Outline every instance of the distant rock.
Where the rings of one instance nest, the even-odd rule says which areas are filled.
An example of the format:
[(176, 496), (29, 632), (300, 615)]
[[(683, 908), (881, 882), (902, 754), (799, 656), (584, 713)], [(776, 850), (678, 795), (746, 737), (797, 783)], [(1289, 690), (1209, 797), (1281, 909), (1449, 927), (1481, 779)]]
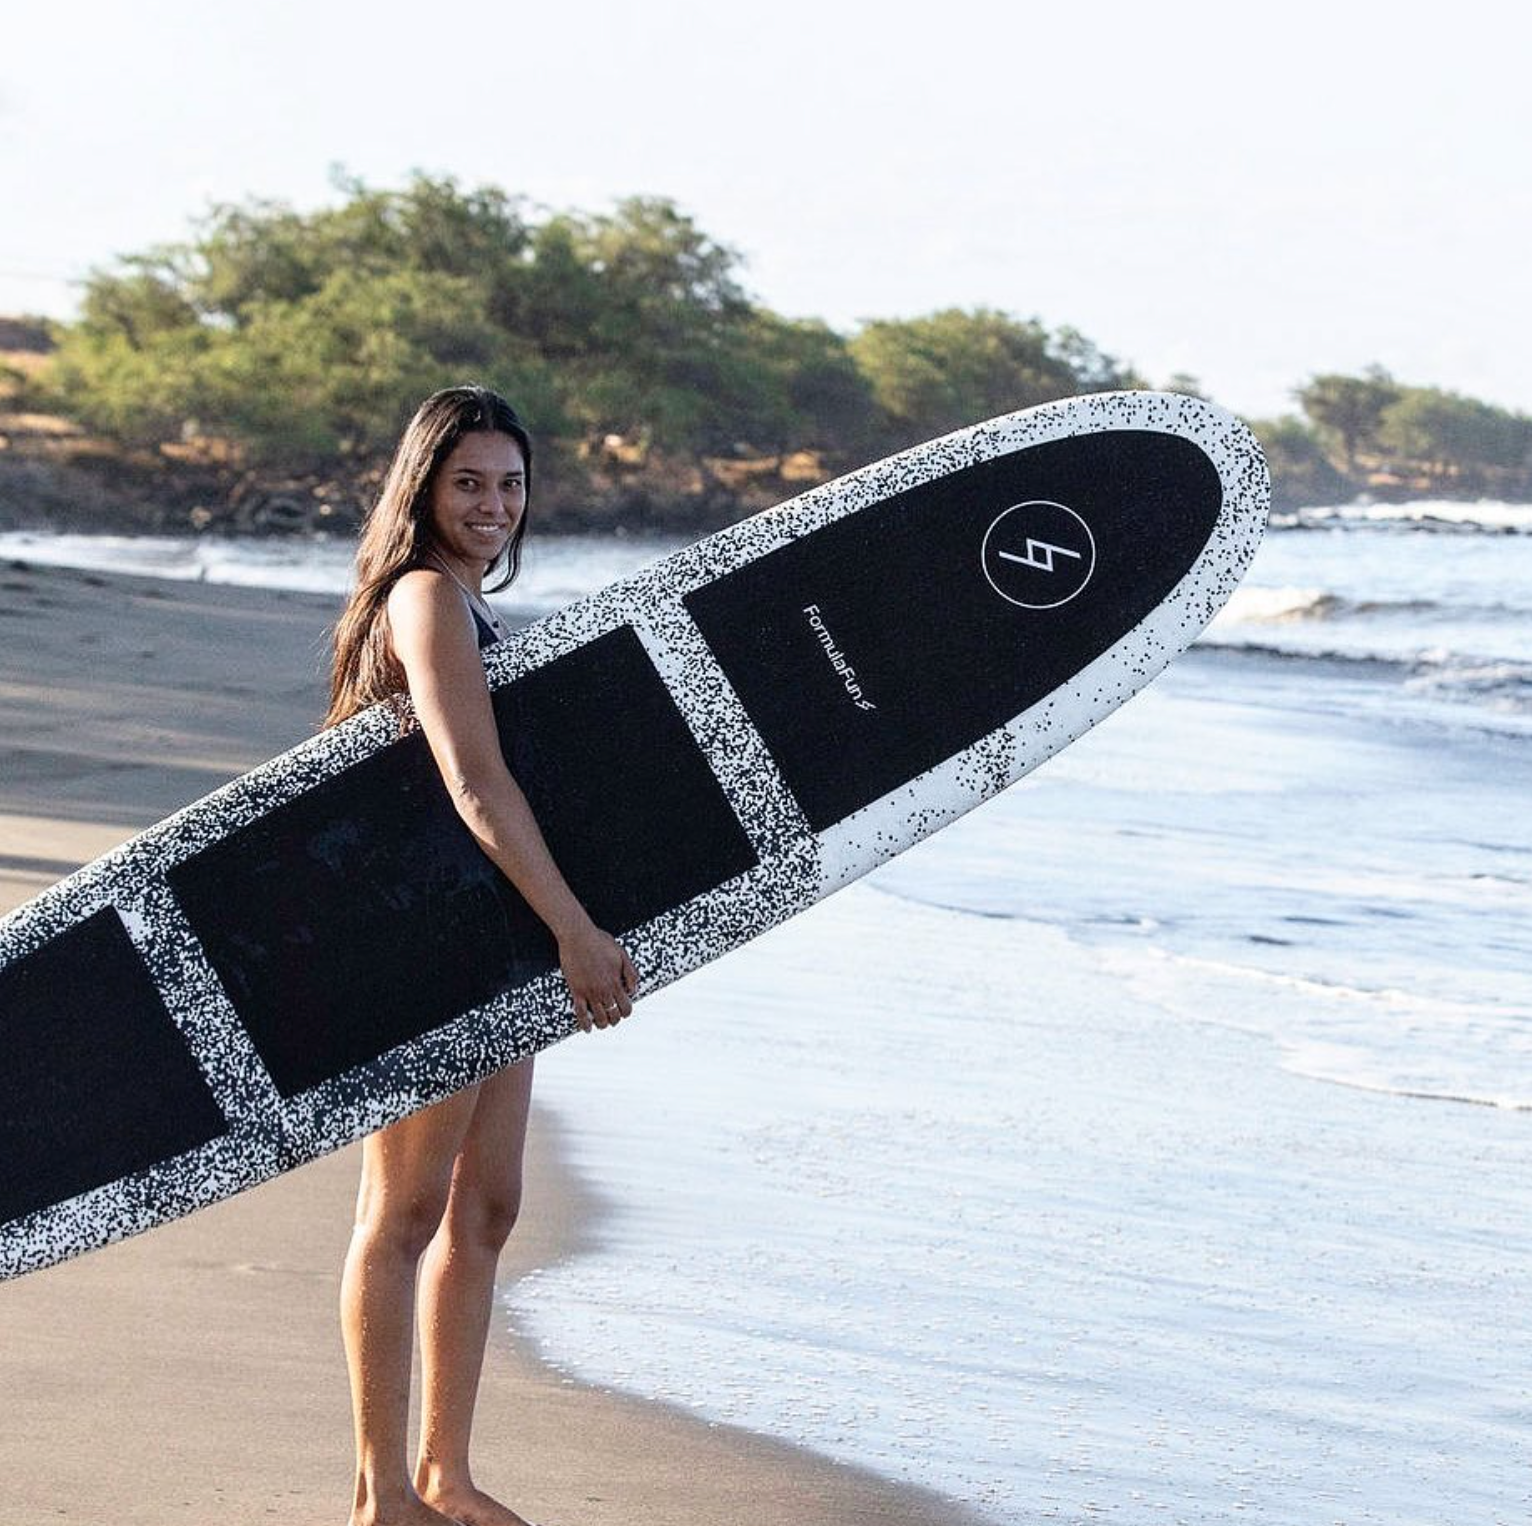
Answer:
[(37, 320), (21, 317), (0, 317), (0, 353), (47, 354), (56, 347), (46, 325)]

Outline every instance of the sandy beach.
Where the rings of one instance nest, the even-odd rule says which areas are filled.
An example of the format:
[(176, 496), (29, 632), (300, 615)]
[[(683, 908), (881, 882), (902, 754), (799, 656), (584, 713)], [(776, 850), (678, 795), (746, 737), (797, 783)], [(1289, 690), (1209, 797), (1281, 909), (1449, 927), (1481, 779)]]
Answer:
[[(351, 1149), (174, 1225), (0, 1288), (0, 1468), (7, 1480), (0, 1524), (72, 1521), (131, 1525), (343, 1522), (348, 1502), (351, 1431), (335, 1305), (358, 1163)], [(336, 603), (313, 595), (114, 577), (0, 564), (0, 911), (9, 910), (91, 857), (312, 732), (322, 711), (323, 634)], [(578, 1384), (543, 1365), (513, 1331), (496, 1333), (486, 1372), (477, 1434), (480, 1481), (549, 1526), (659, 1520), (674, 1523), (961, 1523), (971, 1517), (951, 1502), (673, 1408)], [(542, 1113), (534, 1120), (529, 1207), (503, 1263), (503, 1283), (562, 1261), (601, 1236), (599, 1206), (568, 1167), (555, 1124)]]

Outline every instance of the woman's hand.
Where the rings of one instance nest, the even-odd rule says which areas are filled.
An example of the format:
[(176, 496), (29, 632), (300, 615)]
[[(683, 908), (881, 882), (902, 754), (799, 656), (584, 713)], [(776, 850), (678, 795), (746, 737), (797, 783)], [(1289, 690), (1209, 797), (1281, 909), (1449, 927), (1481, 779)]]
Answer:
[(632, 1012), (632, 1001), (638, 990), (637, 972), (624, 950), (613, 938), (586, 919), (580, 927), (560, 939), (559, 950), (561, 969), (571, 994), (574, 1018), (584, 1033), (614, 1025)]

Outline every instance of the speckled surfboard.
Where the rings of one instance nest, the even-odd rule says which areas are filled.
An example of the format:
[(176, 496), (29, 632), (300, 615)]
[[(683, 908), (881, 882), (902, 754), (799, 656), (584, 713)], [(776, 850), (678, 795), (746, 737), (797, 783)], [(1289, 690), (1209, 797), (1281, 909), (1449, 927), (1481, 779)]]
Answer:
[[(504, 749), (570, 882), (600, 924), (621, 936), (651, 992), (807, 907), (1024, 776), (1144, 686), (1199, 633), (1236, 587), (1264, 530), (1269, 480), (1254, 438), (1226, 412), (1187, 396), (1124, 393), (1087, 396), (1001, 417), (876, 463), (702, 541), (535, 624), (485, 654)], [(550, 935), (460, 826), (424, 745), (380, 706), (252, 771), (72, 875), (0, 923), (0, 1273), (12, 1277), (170, 1220), (318, 1156), (564, 1037), (573, 1029)]]

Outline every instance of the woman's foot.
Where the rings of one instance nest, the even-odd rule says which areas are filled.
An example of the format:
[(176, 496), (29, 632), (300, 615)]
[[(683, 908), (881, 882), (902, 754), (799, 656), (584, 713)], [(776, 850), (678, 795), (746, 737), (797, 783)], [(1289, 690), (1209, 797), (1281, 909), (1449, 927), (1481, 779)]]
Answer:
[(412, 1493), (385, 1506), (372, 1502), (355, 1506), (348, 1526), (464, 1526), (451, 1512), (445, 1513)]
[(462, 1526), (534, 1526), (530, 1522), (469, 1482), (454, 1486), (444, 1481), (418, 1485), (423, 1500)]

